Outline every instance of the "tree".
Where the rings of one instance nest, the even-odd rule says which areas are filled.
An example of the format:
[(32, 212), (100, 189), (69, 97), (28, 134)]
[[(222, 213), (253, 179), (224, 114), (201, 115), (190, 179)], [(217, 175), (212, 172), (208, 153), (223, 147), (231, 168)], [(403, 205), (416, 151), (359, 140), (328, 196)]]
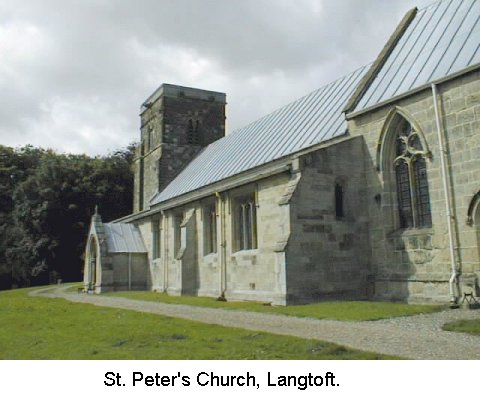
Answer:
[[(130, 166), (133, 156), (133, 145), (124, 150), (118, 151), (105, 157), (89, 157), (85, 155), (66, 155), (29, 147), (19, 150), (3, 149), (6, 161), (4, 171), (0, 177), (0, 185), (6, 186), (8, 194), (0, 198), (3, 220), (3, 228), (8, 238), (0, 243), (0, 267), (5, 276), (9, 274), (14, 280), (24, 284), (30, 281), (34, 284), (47, 283), (52, 275), (58, 276), (67, 281), (76, 281), (81, 279), (82, 267), (82, 259), (89, 222), (95, 206), (98, 205), (105, 220), (114, 219), (131, 212), (133, 187), (133, 178)], [(17, 177), (8, 179), (8, 173)], [(18, 155), (22, 161), (14, 162)]]
[(7, 288), (11, 286), (13, 274), (12, 267), (7, 262), (6, 254), (8, 249), (12, 247), (16, 236), (16, 228), (12, 216), (12, 212), (14, 208), (13, 193), (16, 186), (27, 178), (38, 165), (45, 152), (44, 150), (27, 146), (17, 150), (12, 148), (0, 145), (0, 289)]

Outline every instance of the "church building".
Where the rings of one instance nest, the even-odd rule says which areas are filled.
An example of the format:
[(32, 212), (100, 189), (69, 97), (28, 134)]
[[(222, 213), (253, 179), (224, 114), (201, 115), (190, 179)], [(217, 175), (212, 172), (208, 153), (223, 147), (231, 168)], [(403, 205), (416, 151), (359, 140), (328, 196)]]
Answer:
[(86, 250), (84, 277), (85, 290), (97, 293), (115, 290), (152, 290), (173, 295), (195, 295), (237, 300), (253, 300), (278, 305), (297, 304), (333, 299), (378, 299), (414, 302), (460, 302), (466, 294), (479, 295), (480, 264), (480, 0), (441, 0), (421, 10), (413, 9), (406, 14), (375, 61), (225, 136), (225, 93), (166, 84), (161, 85), (141, 106), (141, 139), (134, 162), (134, 213), (106, 224), (96, 212), (92, 219)]

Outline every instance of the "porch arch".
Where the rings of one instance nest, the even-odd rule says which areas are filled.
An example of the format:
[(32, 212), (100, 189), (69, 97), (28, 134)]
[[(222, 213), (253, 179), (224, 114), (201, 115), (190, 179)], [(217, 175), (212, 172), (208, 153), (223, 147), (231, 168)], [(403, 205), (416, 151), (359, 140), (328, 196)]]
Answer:
[(467, 213), (467, 222), (466, 220), (467, 225), (472, 226), (475, 224), (476, 226), (480, 225), (480, 189), (472, 198), (469, 204), (469, 205)]
[(468, 226), (472, 226), (475, 230), (477, 245), (478, 261), (480, 265), (480, 189), (472, 198), (469, 205), (467, 213), (467, 219), (466, 223)]

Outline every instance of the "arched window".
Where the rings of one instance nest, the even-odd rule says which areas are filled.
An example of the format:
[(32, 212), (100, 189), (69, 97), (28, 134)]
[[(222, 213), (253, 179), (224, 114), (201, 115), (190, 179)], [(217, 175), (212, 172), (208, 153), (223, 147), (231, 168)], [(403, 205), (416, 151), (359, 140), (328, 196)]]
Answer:
[(153, 147), (153, 127), (151, 126), (149, 126), (147, 132), (147, 146), (149, 152)]
[(256, 206), (254, 193), (250, 193), (252, 194), (240, 197), (234, 199), (233, 204), (234, 245), (235, 251), (248, 250), (257, 248), (257, 235)]
[(401, 228), (414, 228), (431, 227), (432, 223), (426, 164), (426, 153), (423, 148), (418, 134), (409, 122), (403, 118), (397, 126), (395, 134), (395, 153), (393, 163), (395, 174), (398, 205), (399, 220)]
[(217, 251), (217, 230), (216, 232), (217, 218), (215, 204), (214, 202), (210, 202), (203, 210), (203, 225), (204, 247), (204, 255), (218, 252)]

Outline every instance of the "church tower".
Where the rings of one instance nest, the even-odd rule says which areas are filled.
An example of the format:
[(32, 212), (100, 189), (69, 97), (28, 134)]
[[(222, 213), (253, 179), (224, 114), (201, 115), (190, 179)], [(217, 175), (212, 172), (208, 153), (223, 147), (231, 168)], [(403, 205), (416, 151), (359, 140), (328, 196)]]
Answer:
[(163, 84), (143, 103), (140, 114), (141, 120), (141, 140), (137, 148), (134, 163), (134, 212), (138, 212), (148, 208), (149, 202), (154, 195), (166, 187), (197, 154), (202, 148), (219, 139), (225, 135), (225, 115), (226, 95), (222, 93), (168, 84)]

